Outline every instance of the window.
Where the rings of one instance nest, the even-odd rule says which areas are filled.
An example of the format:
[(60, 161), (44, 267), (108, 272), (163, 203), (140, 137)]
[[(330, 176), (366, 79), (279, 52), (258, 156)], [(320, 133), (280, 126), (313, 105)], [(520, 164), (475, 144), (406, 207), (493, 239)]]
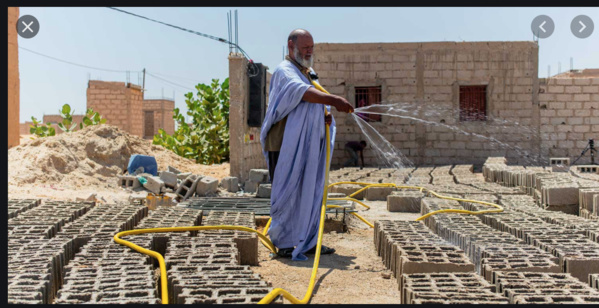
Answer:
[[(364, 107), (376, 104), (380, 104), (382, 99), (381, 94), (381, 86), (377, 86), (373, 87), (355, 87), (355, 107), (357, 108)], [(381, 115), (377, 114), (365, 114), (355, 113), (360, 117), (366, 121), (371, 122), (381, 122)]]
[(459, 101), (459, 115), (460, 121), (486, 121), (486, 85), (480, 86), (460, 86)]

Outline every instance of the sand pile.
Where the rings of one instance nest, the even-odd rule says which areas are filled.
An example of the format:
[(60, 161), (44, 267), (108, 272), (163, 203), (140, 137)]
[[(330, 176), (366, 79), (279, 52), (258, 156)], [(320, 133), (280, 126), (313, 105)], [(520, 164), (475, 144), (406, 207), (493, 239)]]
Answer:
[(117, 187), (116, 175), (123, 173), (127, 166), (130, 156), (134, 154), (140, 154), (154, 156), (158, 164), (158, 170), (164, 170), (170, 165), (184, 172), (189, 172), (220, 178), (229, 175), (229, 164), (215, 165), (210, 166), (197, 164), (192, 160), (181, 157), (162, 147), (151, 144), (151, 140), (147, 140), (131, 135), (117, 127), (105, 125), (87, 127), (79, 131), (31, 140), (26, 143), (8, 150), (8, 177), (9, 185), (42, 184), (59, 184), (64, 187), (78, 187), (94, 185), (107, 188)]

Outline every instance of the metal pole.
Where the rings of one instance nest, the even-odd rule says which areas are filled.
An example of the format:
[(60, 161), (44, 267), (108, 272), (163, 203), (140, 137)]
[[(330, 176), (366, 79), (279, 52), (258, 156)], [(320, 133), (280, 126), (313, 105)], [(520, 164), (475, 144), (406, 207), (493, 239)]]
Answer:
[(238, 45), (238, 12), (239, 11), (235, 10), (235, 38), (236, 50), (237, 54), (239, 52)]
[(143, 72), (143, 78), (142, 91), (142, 95), (145, 91), (145, 80), (146, 70), (144, 67)]

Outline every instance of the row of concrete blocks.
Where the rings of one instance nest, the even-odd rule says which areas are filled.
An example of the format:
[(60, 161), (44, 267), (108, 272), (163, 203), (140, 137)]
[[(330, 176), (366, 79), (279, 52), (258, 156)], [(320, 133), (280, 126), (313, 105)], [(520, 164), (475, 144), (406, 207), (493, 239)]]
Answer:
[[(8, 255), (9, 291), (10, 295), (8, 299), (10, 303), (48, 303), (53, 297), (62, 282), (63, 266), (73, 257), (75, 241), (69, 238), (52, 238), (68, 223), (81, 217), (96, 205), (92, 202), (64, 202), (48, 201), (31, 209), (8, 221), (9, 230)], [(19, 280), (22, 274), (39, 275), (43, 276), (42, 280)]]
[[(88, 242), (68, 265), (65, 270), (65, 282), (57, 295), (56, 304), (80, 304), (87, 303), (110, 304), (122, 304), (141, 303), (145, 304), (160, 303), (158, 299), (152, 272), (153, 267), (148, 256), (136, 252), (124, 246), (115, 243), (108, 239), (102, 239), (94, 238)], [(145, 246), (150, 245), (151, 237), (141, 235), (135, 239), (127, 238), (127, 240), (133, 240), (136, 244)]]
[[(481, 222), (494, 229), (502, 232), (511, 234), (529, 245), (535, 246), (548, 253), (547, 257), (539, 254), (534, 257), (529, 257), (526, 262), (521, 262), (518, 266), (525, 268), (546, 268), (545, 271), (559, 270), (570, 273), (582, 281), (588, 281), (588, 273), (599, 272), (599, 244), (591, 241), (581, 232), (574, 229), (568, 229), (558, 225), (548, 223), (539, 218), (522, 216), (522, 212), (514, 211), (510, 208), (506, 208), (503, 213), (479, 215)], [(465, 203), (464, 209), (477, 211), (486, 208), (477, 204)], [(486, 273), (491, 278), (494, 271), (501, 269), (495, 266)], [(560, 266), (556, 268), (552, 264), (556, 264)], [(491, 266), (485, 265), (485, 270)]]
[(569, 274), (565, 273), (518, 272), (497, 272), (495, 284), (496, 292), (508, 298), (510, 304), (545, 303), (557, 303), (588, 304), (599, 303), (599, 291), (590, 287), (587, 283), (582, 282)]
[[(92, 223), (107, 220), (112, 215), (124, 214), (128, 211), (133, 214), (132, 220), (140, 219), (139, 216), (143, 215), (144, 208), (124, 208), (117, 206), (101, 205), (103, 206), (94, 207), (83, 215), (76, 217), (72, 222), (65, 224), (53, 239), (29, 242), (25, 239), (13, 240), (15, 245), (9, 244), (9, 255), (12, 256), (14, 272), (35, 273), (41, 271), (49, 275), (49, 280), (39, 281), (49, 287), (42, 292), (47, 295), (41, 303), (48, 303), (63, 283), (64, 267), (84, 243), (94, 236), (100, 235), (107, 230), (103, 227)], [(18, 295), (13, 292), (14, 297), (8, 299), (14, 303), (22, 302), (24, 293), (20, 291)], [(81, 208), (76, 205), (72, 205), (76, 214), (81, 214)], [(89, 232), (82, 236), (80, 231), (82, 227), (86, 227)], [(110, 239), (116, 230), (112, 228), (106, 237)], [(30, 289), (30, 294), (38, 294), (40, 291)], [(111, 222), (104, 222), (103, 226), (111, 227)], [(86, 221), (93, 225), (86, 226)], [(67, 221), (63, 217), (62, 221)], [(123, 225), (127, 225), (126, 220)]]
[[(153, 272), (155, 260), (148, 256), (137, 252), (127, 247), (113, 242), (111, 237), (93, 236), (69, 264), (66, 269), (65, 284), (58, 294), (56, 303), (69, 304), (91, 303), (106, 304), (157, 304), (161, 302), (157, 293)], [(148, 213), (147, 207), (129, 205), (129, 220), (133, 220), (132, 223), (125, 223), (126, 230), (158, 223), (171, 224), (180, 221), (188, 225), (201, 221), (201, 212), (196, 210), (194, 215), (187, 210), (174, 211), (173, 207), (160, 207), (159, 210)], [(144, 248), (155, 250), (159, 250), (156, 234), (143, 234), (141, 235), (128, 236), (124, 239)], [(127, 218), (126, 213), (120, 213), (113, 218), (116, 226), (124, 221), (119, 221), (118, 217)], [(93, 218), (100, 219), (106, 215), (94, 215)], [(137, 212), (130, 210), (137, 208)], [(169, 221), (158, 219), (161, 217)]]
[(270, 198), (270, 185), (264, 186), (269, 183), (269, 171), (266, 169), (250, 169), (248, 180), (244, 184), (244, 193), (254, 193), (258, 194), (263, 198)]
[[(553, 255), (540, 250), (529, 256), (534, 257), (535, 262), (531, 262), (526, 255), (519, 254), (494, 258), (491, 252), (486, 249), (490, 247), (502, 247), (523, 248), (529, 246), (524, 242), (509, 234), (498, 231), (486, 225), (478, 218), (474, 216), (454, 214), (447, 214), (443, 215), (433, 215), (425, 220), (425, 224), (441, 237), (463, 249), (476, 266), (476, 270), (492, 282), (493, 272), (498, 270), (505, 271), (533, 270), (544, 271), (560, 271), (559, 267), (552, 259)], [(431, 198), (424, 198), (422, 204), (422, 213), (425, 214), (436, 210), (452, 208), (457, 209), (463, 209), (457, 202)]]
[(381, 256), (386, 267), (390, 269), (400, 283), (400, 277), (404, 274), (420, 273), (443, 272), (474, 272), (474, 265), (467, 258), (462, 250), (446, 242), (428, 230), (421, 222), (405, 221), (378, 220), (375, 224), (375, 236), (374, 240), (377, 253)]
[(20, 214), (37, 206), (41, 204), (41, 199), (11, 199), (7, 201), (8, 215), (8, 219), (14, 218)]
[[(169, 302), (182, 304), (187, 303), (256, 303), (270, 292), (272, 288), (256, 274), (245, 269), (245, 274), (240, 274), (238, 270), (227, 270), (227, 268), (238, 268), (240, 255), (235, 243), (225, 238), (220, 240), (216, 239), (198, 237), (194, 238), (180, 238), (171, 239), (165, 258), (169, 271)], [(211, 274), (206, 269), (212, 267), (221, 268), (220, 272)]]

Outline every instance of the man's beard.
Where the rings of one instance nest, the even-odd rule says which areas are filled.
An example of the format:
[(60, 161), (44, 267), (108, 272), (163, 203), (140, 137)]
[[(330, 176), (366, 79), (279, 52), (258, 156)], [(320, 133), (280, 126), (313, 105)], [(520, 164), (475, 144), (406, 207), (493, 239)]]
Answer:
[(313, 64), (313, 53), (309, 60), (304, 59), (301, 55), (300, 56), (299, 49), (295, 46), (294, 45), (293, 53), (296, 61), (301, 65), (307, 68), (310, 68)]

